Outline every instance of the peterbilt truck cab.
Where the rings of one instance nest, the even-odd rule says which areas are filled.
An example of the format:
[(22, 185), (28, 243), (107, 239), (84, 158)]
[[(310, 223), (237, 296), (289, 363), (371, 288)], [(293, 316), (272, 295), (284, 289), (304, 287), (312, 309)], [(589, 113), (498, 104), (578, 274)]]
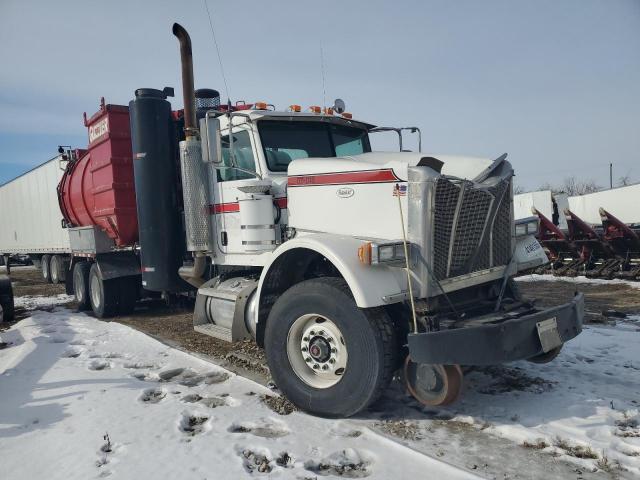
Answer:
[(179, 147), (187, 250), (192, 258), (179, 271), (180, 277), (197, 289), (193, 326), (199, 332), (232, 342), (253, 338), (264, 350), (275, 385), (299, 408), (324, 416), (351, 416), (375, 402), (399, 368), (410, 393), (427, 405), (443, 405), (454, 401), (461, 391), (463, 366), (494, 364), (524, 359), (540, 362), (552, 361), (564, 343), (581, 333), (584, 303), (581, 293), (558, 307), (543, 310), (522, 299), (512, 278), (518, 271), (546, 263), (546, 256), (533, 236), (535, 225), (513, 225), (513, 170), (505, 155), (484, 159), (407, 152), (372, 152), (369, 137), (376, 127), (330, 109), (315, 107), (305, 111), (294, 105), (283, 112), (261, 103), (242, 109), (226, 106), (196, 110), (189, 35), (177, 23), (173, 29), (181, 44), (184, 103), (184, 138)]

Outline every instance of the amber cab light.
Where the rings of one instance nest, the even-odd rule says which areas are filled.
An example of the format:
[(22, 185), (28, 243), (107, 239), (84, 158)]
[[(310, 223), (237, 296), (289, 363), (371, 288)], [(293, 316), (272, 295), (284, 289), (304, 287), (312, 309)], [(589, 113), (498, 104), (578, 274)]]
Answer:
[(347, 112), (345, 112), (341, 114), (342, 117), (348, 119), (352, 119), (352, 114)]
[(361, 263), (367, 265), (371, 264), (372, 242), (367, 242), (363, 244), (358, 248), (358, 257)]
[(265, 102), (257, 102), (254, 104), (254, 108), (257, 110), (267, 110), (268, 108), (268, 104)]
[(309, 109), (312, 113), (316, 113), (317, 114), (321, 113), (321, 107), (319, 106), (310, 106)]
[(301, 107), (302, 106), (293, 104), (289, 106), (289, 110), (292, 112), (301, 112)]

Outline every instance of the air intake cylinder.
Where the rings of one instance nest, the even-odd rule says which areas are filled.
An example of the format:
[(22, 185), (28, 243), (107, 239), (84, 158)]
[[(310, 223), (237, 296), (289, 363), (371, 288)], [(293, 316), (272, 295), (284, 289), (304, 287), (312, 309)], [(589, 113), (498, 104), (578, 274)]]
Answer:
[(181, 208), (178, 190), (179, 182), (177, 155), (177, 134), (175, 125), (171, 117), (171, 106), (166, 97), (173, 94), (172, 90), (138, 89), (135, 93), (135, 99), (130, 102), (131, 132), (141, 258), (142, 282), (145, 289), (153, 291), (167, 291), (171, 292), (184, 291), (190, 288), (178, 275), (178, 270), (181, 265), (185, 250), (180, 215)]

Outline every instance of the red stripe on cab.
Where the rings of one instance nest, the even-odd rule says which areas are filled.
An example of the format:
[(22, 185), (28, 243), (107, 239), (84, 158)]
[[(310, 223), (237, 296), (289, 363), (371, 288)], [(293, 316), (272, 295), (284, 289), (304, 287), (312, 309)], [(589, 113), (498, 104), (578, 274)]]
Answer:
[(238, 202), (232, 202), (230, 203), (222, 203), (213, 205), (209, 207), (210, 213), (220, 214), (221, 213), (230, 213), (239, 212), (240, 208)]
[(379, 170), (372, 170), (353, 172), (340, 172), (320, 174), (292, 176), (288, 176), (288, 187), (312, 186), (350, 184), (375, 183), (383, 183), (401, 181), (395, 174), (392, 169), (381, 169)]
[[(231, 202), (229, 203), (222, 203), (209, 206), (209, 212), (212, 214), (231, 213), (235, 213), (240, 211), (239, 202)], [(274, 204), (282, 209), (287, 209), (288, 201), (287, 197), (280, 197), (274, 199)]]

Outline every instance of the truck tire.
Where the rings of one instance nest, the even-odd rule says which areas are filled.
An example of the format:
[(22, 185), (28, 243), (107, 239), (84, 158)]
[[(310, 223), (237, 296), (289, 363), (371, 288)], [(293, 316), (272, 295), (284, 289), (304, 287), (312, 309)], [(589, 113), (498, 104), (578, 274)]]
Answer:
[(8, 277), (0, 277), (0, 305), (2, 308), (3, 315), (1, 316), (0, 321), (9, 322), (14, 321), (14, 299), (11, 281)]
[(345, 281), (341, 278), (323, 277), (304, 281), (288, 289), (275, 303), (268, 317), (265, 333), (265, 352), (270, 371), (277, 386), (296, 406), (308, 412), (325, 417), (349, 417), (366, 408), (378, 399), (391, 380), (395, 364), (396, 348), (395, 333), (391, 319), (383, 308), (362, 309), (357, 306)]
[(50, 255), (43, 255), (41, 261), (41, 266), (42, 276), (44, 280), (48, 283), (51, 283), (52, 279), (51, 278), (51, 267), (50, 263), (51, 257)]
[(119, 299), (118, 313), (121, 315), (129, 315), (134, 311), (136, 303), (139, 297), (140, 279), (138, 276), (130, 276), (128, 277), (122, 277), (117, 279), (119, 288)]
[(78, 311), (85, 311), (91, 309), (91, 305), (89, 287), (89, 274), (91, 267), (91, 263), (85, 261), (81, 261), (74, 266), (73, 273), (73, 289), (76, 301), (78, 304)]
[(58, 255), (53, 255), (50, 260), (50, 271), (51, 283), (56, 284), (64, 283), (65, 282), (67, 262), (62, 256)]
[(108, 318), (117, 314), (118, 308), (118, 295), (119, 291), (117, 281), (119, 279), (102, 280), (99, 269), (95, 262), (90, 268), (89, 277), (89, 285), (90, 301), (93, 312), (98, 318)]

